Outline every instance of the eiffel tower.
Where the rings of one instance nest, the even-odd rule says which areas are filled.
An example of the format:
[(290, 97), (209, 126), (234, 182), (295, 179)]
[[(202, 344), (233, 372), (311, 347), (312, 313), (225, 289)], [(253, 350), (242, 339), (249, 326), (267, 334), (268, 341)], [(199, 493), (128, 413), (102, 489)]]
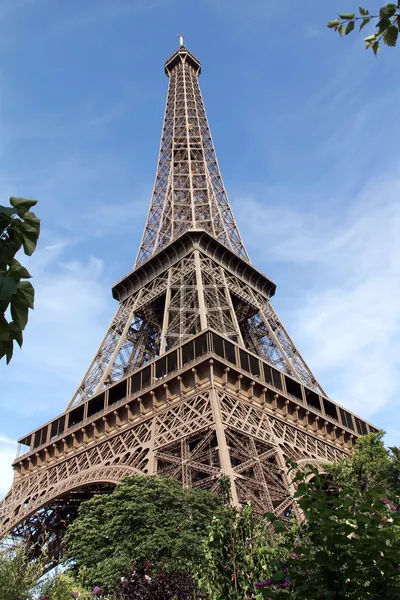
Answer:
[(217, 491), (221, 474), (230, 477), (233, 504), (238, 505), (251, 501), (257, 511), (270, 511), (278, 515), (298, 514), (285, 459), (290, 458), (300, 465), (322, 465), (348, 454), (358, 436), (377, 429), (330, 400), (297, 349), (270, 303), (276, 287), (272, 280), (252, 265), (238, 230), (223, 183), (198, 82), (202, 65), (186, 48), (181, 37), (179, 49), (164, 63), (169, 82), (157, 171), (148, 216), (134, 268), (111, 288), (119, 306), (90, 366), (64, 413), (20, 439), (19, 453), (13, 464), (15, 476), (11, 489), (0, 505), (0, 537), (14, 534), (36, 542), (52, 539), (54, 554), (59, 550), (64, 529), (76, 516), (79, 503), (95, 494), (110, 492), (125, 476), (140, 474), (174, 476), (186, 487), (199, 487)]

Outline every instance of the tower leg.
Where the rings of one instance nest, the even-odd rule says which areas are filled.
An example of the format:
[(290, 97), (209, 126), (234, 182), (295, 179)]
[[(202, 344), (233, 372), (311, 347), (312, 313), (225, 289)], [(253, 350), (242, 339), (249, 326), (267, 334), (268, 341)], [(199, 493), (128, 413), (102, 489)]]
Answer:
[(225, 433), (225, 428), (223, 424), (220, 405), (218, 396), (213, 385), (213, 361), (210, 359), (210, 372), (212, 387), (210, 397), (217, 439), (222, 474), (227, 476), (230, 478), (232, 503), (234, 507), (239, 507), (239, 504), (235, 480), (235, 475), (232, 466)]

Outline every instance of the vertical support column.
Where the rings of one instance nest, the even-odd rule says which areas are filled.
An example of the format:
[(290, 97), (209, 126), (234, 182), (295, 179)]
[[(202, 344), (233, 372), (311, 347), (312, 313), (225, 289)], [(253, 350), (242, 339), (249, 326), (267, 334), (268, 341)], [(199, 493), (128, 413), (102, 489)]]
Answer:
[(191, 227), (194, 228), (196, 227), (196, 220), (195, 207), (193, 185), (193, 181), (191, 151), (191, 145), (189, 129), (188, 106), (186, 82), (186, 77), (190, 72), (189, 68), (187, 65), (186, 61), (182, 61), (182, 76), (184, 92), (185, 119), (187, 146), (188, 169), (189, 185), (190, 189), (191, 215), (192, 219)]
[(198, 296), (199, 304), (200, 316), (200, 320), (201, 330), (207, 329), (207, 319), (205, 303), (204, 294), (204, 290), (201, 271), (201, 267), (200, 254), (198, 250), (194, 250), (194, 256), (196, 275), (196, 280)]
[(219, 400), (214, 385), (213, 366), (214, 362), (211, 358), (209, 362), (210, 368), (211, 392), (210, 396), (211, 404), (215, 426), (217, 440), (222, 473), (230, 478), (232, 502), (233, 506), (239, 507), (239, 503), (237, 493), (235, 479), (235, 475), (231, 464), (230, 457), (225, 434), (225, 428), (223, 424), (221, 410)]
[(226, 298), (229, 305), (233, 322), (238, 334), (238, 343), (244, 347), (244, 344), (241, 332), (237, 318), (234, 308), (232, 300), (228, 286), (224, 270), (221, 266), (220, 269), (221, 275), (224, 283), (225, 293)]
[[(288, 474), (288, 470), (284, 456), (279, 444), (277, 446), (276, 453), (277, 461), (282, 470), (282, 477), (292, 497), (295, 495), (296, 489), (292, 482), (291, 482)], [(304, 515), (297, 502), (294, 498), (292, 504), (294, 514), (297, 521), (301, 523), (304, 519)]]
[(142, 294), (143, 287), (138, 293), (132, 307), (127, 315), (125, 325), (123, 330), (116, 345), (106, 368), (103, 372), (102, 376), (95, 390), (95, 393), (99, 392), (102, 388), (104, 384), (111, 372), (115, 361), (117, 357), (121, 347), (126, 338), (127, 333), (131, 324), (136, 308)]
[(172, 268), (168, 272), (167, 286), (165, 303), (163, 321), (161, 337), (160, 352), (161, 356), (166, 350), (166, 340), (169, 322), (169, 312), (171, 297), (171, 284)]
[(155, 443), (156, 423), (156, 419), (157, 418), (153, 417), (151, 427), (151, 435), (149, 445), (147, 472), (148, 475), (155, 475), (157, 472), (157, 460), (155, 454)]

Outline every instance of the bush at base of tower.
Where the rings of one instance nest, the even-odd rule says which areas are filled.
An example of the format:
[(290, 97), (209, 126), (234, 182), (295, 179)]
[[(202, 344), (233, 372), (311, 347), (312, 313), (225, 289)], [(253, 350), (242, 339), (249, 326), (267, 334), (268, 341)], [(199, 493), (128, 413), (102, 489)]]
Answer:
[(118, 583), (122, 574), (135, 562), (139, 569), (144, 567), (148, 559), (152, 564), (166, 567), (170, 570), (196, 572), (202, 559), (201, 549), (211, 520), (222, 509), (222, 501), (216, 494), (198, 489), (184, 489), (181, 483), (171, 478), (161, 477), (136, 476), (126, 479), (109, 495), (95, 497), (81, 505), (78, 518), (69, 527), (66, 538), (67, 556), (74, 561), (73, 572), (77, 573), (80, 567), (86, 567), (86, 583), (90, 585), (101, 585), (110, 590), (114, 589)]

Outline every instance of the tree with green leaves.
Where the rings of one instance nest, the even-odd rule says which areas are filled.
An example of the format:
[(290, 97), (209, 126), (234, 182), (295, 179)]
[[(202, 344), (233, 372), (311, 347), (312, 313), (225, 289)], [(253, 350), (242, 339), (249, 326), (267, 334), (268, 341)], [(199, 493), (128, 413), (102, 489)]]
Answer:
[[(305, 522), (296, 530), (291, 530), (287, 524), (273, 515), (269, 515), (272, 524), (280, 534), (282, 549), (287, 551), (289, 557), (271, 577), (257, 584), (266, 597), (273, 599), (346, 600), (398, 600), (400, 592), (400, 513), (395, 505), (384, 498), (379, 498), (369, 490), (364, 490), (361, 499), (355, 502), (352, 488), (327, 487), (326, 479), (319, 476), (316, 470), (308, 473), (298, 472), (295, 479), (298, 485), (297, 500), (305, 516)], [(313, 475), (312, 483), (307, 482), (309, 475)]]
[(116, 487), (113, 493), (95, 497), (81, 505), (77, 519), (69, 526), (66, 535), (67, 557), (73, 561), (72, 571), (76, 574), (83, 566), (85, 570), (85, 585), (102, 585), (107, 590), (113, 590), (123, 574), (134, 562), (137, 569), (143, 568), (148, 560), (153, 565), (168, 570), (194, 572), (203, 559), (201, 549), (213, 516), (221, 510), (222, 502), (216, 494), (198, 489), (184, 489), (179, 482), (171, 478), (143, 476), (136, 476), (126, 479)]
[(264, 519), (260, 519), (254, 512), (250, 504), (237, 508), (230, 505), (230, 482), (228, 477), (221, 477), (220, 484), (225, 502), (225, 506), (218, 516), (214, 517), (204, 544), (205, 560), (198, 574), (199, 585), (205, 596), (211, 600), (247, 600), (255, 598), (255, 582), (267, 576), (276, 569), (285, 555), (285, 550), (280, 547), (276, 539), (272, 541), (269, 523)]
[(83, 588), (78, 582), (66, 573), (61, 572), (57, 572), (47, 577), (37, 585), (40, 600), (70, 600), (74, 598), (81, 600), (92, 600), (93, 596), (91, 590)]
[(0, 600), (32, 600), (34, 596), (33, 591), (38, 579), (42, 573), (43, 565), (38, 561), (33, 562), (28, 559), (24, 545), (7, 545), (3, 543), (0, 549)]
[(15, 257), (22, 248), (26, 255), (31, 256), (36, 247), (40, 231), (40, 221), (30, 209), (37, 204), (37, 201), (20, 198), (10, 197), (10, 207), (0, 206), (0, 360), (5, 357), (8, 365), (13, 355), (14, 341), (21, 347), (23, 342), (23, 331), (27, 323), (29, 310), (34, 308), (34, 289), (31, 283), (26, 280), (32, 277), (27, 270)]
[(386, 497), (395, 503), (400, 494), (400, 482), (399, 478), (400, 466), (400, 456), (397, 448), (386, 449), (384, 445), (384, 432), (379, 432), (360, 437), (357, 441), (351, 456), (327, 465), (327, 469), (332, 476), (335, 483), (339, 488), (348, 490), (353, 492), (353, 497), (355, 502), (359, 499), (363, 499), (366, 493), (377, 498)]
[(355, 12), (339, 14), (337, 18), (329, 22), (327, 26), (332, 29), (338, 32), (342, 37), (351, 33), (355, 28), (356, 24), (359, 25), (359, 31), (363, 30), (365, 26), (371, 23), (375, 24), (375, 31), (364, 38), (366, 45), (366, 49), (371, 48), (376, 55), (382, 43), (391, 47), (396, 46), (400, 28), (400, 0), (396, 4), (392, 3), (382, 6), (377, 14), (371, 14), (367, 8), (359, 7), (357, 15)]
[(297, 486), (296, 499), (305, 516), (304, 522), (295, 529), (274, 515), (267, 515), (279, 536), (279, 545), (287, 554), (287, 560), (267, 579), (257, 584), (266, 597), (274, 599), (289, 598), (293, 600), (304, 598), (311, 600), (393, 600), (400, 595), (400, 530), (399, 463), (400, 451), (395, 448), (386, 450), (383, 441), (383, 432), (358, 438), (352, 455), (337, 462), (327, 465), (328, 476), (322, 477), (315, 468), (307, 472), (297, 471), (293, 481)]

